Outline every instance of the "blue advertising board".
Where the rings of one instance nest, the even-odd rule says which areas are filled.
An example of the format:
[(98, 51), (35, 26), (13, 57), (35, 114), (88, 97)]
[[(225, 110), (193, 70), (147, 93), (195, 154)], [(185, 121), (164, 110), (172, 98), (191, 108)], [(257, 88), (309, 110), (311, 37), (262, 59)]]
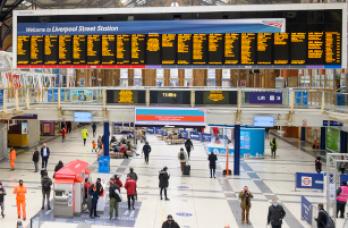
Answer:
[(190, 132), (190, 139), (195, 140), (201, 140), (201, 133)]
[(300, 106), (307, 107), (308, 105), (308, 92), (306, 91), (295, 91), (295, 104), (296, 106)]
[(83, 34), (87, 35), (104, 34), (147, 34), (151, 33), (168, 34), (190, 34), (201, 33), (205, 34), (216, 33), (232, 33), (255, 32), (284, 32), (285, 28), (285, 20), (281, 18), (274, 18), (270, 19), (244, 19), (240, 20), (232, 19), (222, 19), (178, 20), (149, 20), (143, 21), (139, 20), (129, 21), (98, 21), (84, 22), (44, 23), (17, 23), (17, 36), (28, 35), (70, 35)]
[(313, 206), (307, 199), (305, 196), (301, 196), (301, 216), (302, 220), (306, 221), (307, 223), (311, 225), (312, 223)]
[(324, 186), (324, 175), (320, 173), (306, 173), (297, 172), (295, 175), (296, 189), (312, 189), (323, 190)]
[[(241, 128), (240, 137), (240, 153), (241, 157), (259, 158), (263, 158), (264, 156), (265, 129), (263, 128)], [(224, 145), (222, 144), (208, 144), (207, 147), (208, 153), (212, 152), (221, 154), (225, 154), (226, 153), (226, 149)], [(232, 156), (234, 153), (234, 148), (230, 147), (229, 152)]]
[(246, 92), (245, 95), (245, 99), (246, 103), (253, 104), (282, 104), (282, 92), (264, 91), (256, 91), (254, 92)]
[(4, 90), (0, 90), (0, 107), (4, 106), (3, 105), (4, 99)]

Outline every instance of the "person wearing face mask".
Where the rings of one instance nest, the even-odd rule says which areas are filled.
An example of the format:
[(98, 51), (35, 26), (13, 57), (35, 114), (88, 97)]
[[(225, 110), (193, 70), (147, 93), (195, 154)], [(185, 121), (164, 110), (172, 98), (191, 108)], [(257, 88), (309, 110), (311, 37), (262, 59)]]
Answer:
[(0, 183), (0, 201), (1, 215), (3, 219), (5, 217), (4, 210), (4, 200), (6, 193), (4, 186), (3, 187), (1, 180)]
[(268, 225), (271, 224), (271, 227), (274, 228), (281, 228), (282, 224), (282, 221), (286, 215), (286, 213), (282, 206), (277, 202), (277, 198), (273, 198), (272, 201), (272, 205), (269, 207), (267, 219), (267, 223)]
[[(26, 196), (27, 190), (23, 183), (23, 180), (19, 180), (19, 185), (14, 188), (13, 193), (16, 194), (16, 201), (17, 209), (18, 219), (21, 219), (21, 216), (25, 222), (26, 218)], [(21, 210), (22, 212), (22, 217), (21, 214)]]
[(174, 220), (172, 216), (173, 215), (169, 215), (168, 214), (167, 219), (162, 225), (162, 228), (180, 228), (180, 227)]

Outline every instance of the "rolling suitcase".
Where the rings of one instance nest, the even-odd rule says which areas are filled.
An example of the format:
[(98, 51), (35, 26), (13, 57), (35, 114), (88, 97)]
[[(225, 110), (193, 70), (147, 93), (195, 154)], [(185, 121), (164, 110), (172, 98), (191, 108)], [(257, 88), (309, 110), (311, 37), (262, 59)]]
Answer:
[(184, 168), (183, 175), (187, 176), (191, 176), (190, 175), (191, 166), (187, 164), (186, 164)]

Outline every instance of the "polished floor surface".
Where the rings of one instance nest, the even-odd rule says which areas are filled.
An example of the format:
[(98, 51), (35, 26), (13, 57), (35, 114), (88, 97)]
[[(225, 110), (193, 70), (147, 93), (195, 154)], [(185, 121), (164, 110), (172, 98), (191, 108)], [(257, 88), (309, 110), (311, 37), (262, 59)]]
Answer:
[[(183, 177), (179, 171), (178, 152), (181, 145), (168, 145), (161, 141), (155, 136), (148, 136), (152, 149), (149, 166), (145, 164), (142, 156), (130, 159), (111, 160), (111, 173), (122, 175), (122, 181), (128, 172), (129, 167), (133, 167), (138, 175), (138, 201), (136, 207), (136, 212), (128, 212), (124, 201), (121, 205), (121, 211), (119, 221), (109, 221), (107, 217), (108, 208), (105, 209), (105, 215), (101, 217), (99, 221), (90, 219), (84, 214), (85, 219), (76, 219), (72, 221), (57, 218), (53, 221), (41, 221), (40, 227), (47, 228), (63, 227), (68, 228), (91, 228), (116, 226), (120, 227), (159, 228), (168, 214), (172, 214), (181, 227), (188, 228), (251, 227), (259, 228), (266, 227), (266, 216), (272, 197), (277, 196), (287, 212), (283, 227), (312, 227), (301, 220), (300, 207), (301, 194), (307, 196), (310, 201), (315, 204), (324, 201), (323, 192), (300, 192), (294, 190), (294, 173), (299, 171), (308, 172), (314, 172), (314, 158), (307, 154), (284, 142), (278, 141), (278, 151), (276, 159), (271, 159), (267, 140), (266, 145), (266, 158), (261, 160), (242, 160), (241, 165), (241, 175), (225, 178), (221, 174), (225, 164), (224, 157), (219, 157), (218, 166), (218, 175), (216, 179), (209, 178), (207, 155), (203, 144), (195, 142), (195, 148), (191, 156), (190, 164), (192, 169), (190, 177)], [(41, 190), (39, 174), (34, 173), (31, 158), (32, 150), (18, 156), (15, 171), (9, 171), (9, 165), (7, 161), (0, 162), (0, 178), (4, 183), (7, 190), (6, 203), (6, 215), (5, 219), (0, 218), (0, 227), (9, 228), (15, 227), (17, 219), (15, 201), (15, 197), (12, 193), (13, 188), (19, 179), (23, 179), (28, 188), (27, 201), (27, 208), (28, 218), (39, 215), (41, 207)], [(86, 147), (83, 146), (79, 130), (75, 130), (72, 134), (68, 135), (67, 141), (63, 144), (59, 138), (48, 143), (52, 152), (49, 162), (48, 170), (51, 175), (55, 165), (60, 159), (65, 163), (75, 159), (81, 159), (93, 164), (94, 170), (92, 174), (93, 179), (100, 176), (105, 180), (110, 176), (96, 173), (96, 155), (91, 152), (91, 136), (88, 140)], [(251, 225), (241, 225), (238, 193), (246, 184), (254, 195), (250, 217)], [(171, 201), (161, 201), (159, 196), (158, 179), (158, 173), (163, 166), (168, 166), (171, 177), (168, 193)], [(343, 226), (341, 221), (337, 227), (339, 228)], [(101, 134), (101, 125), (98, 130)], [(30, 223), (26, 220), (25, 225)]]

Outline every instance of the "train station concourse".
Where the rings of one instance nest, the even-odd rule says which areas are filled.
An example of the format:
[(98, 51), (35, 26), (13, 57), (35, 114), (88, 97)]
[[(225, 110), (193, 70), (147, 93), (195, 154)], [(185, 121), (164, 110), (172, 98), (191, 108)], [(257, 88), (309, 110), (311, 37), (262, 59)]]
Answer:
[(0, 0), (0, 228), (106, 228), (110, 227), (131, 228), (266, 228), (348, 228), (348, 137), (347, 2), (342, 0), (91, 0)]

